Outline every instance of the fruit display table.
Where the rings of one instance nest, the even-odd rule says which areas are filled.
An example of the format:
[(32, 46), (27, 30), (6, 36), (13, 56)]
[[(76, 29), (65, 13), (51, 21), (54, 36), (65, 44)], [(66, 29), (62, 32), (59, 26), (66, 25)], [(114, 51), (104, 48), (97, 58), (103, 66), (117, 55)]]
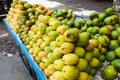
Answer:
[[(7, 23), (6, 19), (3, 19), (3, 22), (8, 31), (14, 40), (15, 41), (18, 52), (18, 56), (19, 56), (22, 63), (24, 67), (24, 68), (28, 75), (30, 79), (31, 80), (47, 80), (47, 79), (43, 72), (42, 73), (42, 69), (41, 71), (40, 69), (33, 59), (32, 54), (31, 56), (28, 50), (27, 50), (24, 44), (16, 33), (12, 30), (11, 26)], [(84, 17), (76, 15), (74, 16), (76, 16), (76, 20)]]
[(22, 62), (24, 67), (30, 78), (30, 80), (46, 80), (46, 78), (43, 73), (38, 67), (34, 61), (32, 59), (29, 53), (24, 45), (16, 33), (11, 29), (9, 25), (6, 21), (7, 20), (3, 19), (4, 24), (7, 29), (12, 37), (15, 41), (18, 51), (18, 54), (21, 60), (21, 62)]
[(104, 12), (98, 13), (99, 12), (94, 12), (90, 14), (88, 19), (85, 18), (80, 16), (75, 15), (72, 10), (66, 8), (50, 10), (50, 9), (40, 4), (30, 4), (26, 1), (23, 1), (13, 0), (13, 2), (7, 16), (6, 17), (3, 21), (6, 27), (15, 41), (18, 51), (21, 60), (25, 68), (31, 79), (32, 80), (104, 80), (119, 80), (120, 65), (120, 18), (113, 7), (110, 7), (104, 10)]

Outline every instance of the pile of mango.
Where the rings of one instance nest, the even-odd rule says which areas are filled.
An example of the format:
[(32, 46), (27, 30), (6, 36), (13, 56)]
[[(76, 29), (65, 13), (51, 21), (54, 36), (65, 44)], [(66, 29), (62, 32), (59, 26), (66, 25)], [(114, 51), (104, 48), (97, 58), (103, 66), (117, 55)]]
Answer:
[[(102, 78), (106, 80), (113, 80), (117, 78), (120, 71), (120, 22), (120, 18), (119, 16), (112, 7), (107, 8), (104, 12), (100, 13), (94, 12), (89, 15), (89, 20), (82, 18), (76, 20), (76, 16), (73, 13), (73, 11), (66, 8), (62, 9), (59, 9), (51, 10), (40, 4), (34, 4), (32, 5), (24, 1), (13, 0), (13, 2), (6, 18), (7, 21), (11, 27), (21, 39), (28, 50), (32, 55), (33, 56), (35, 61), (48, 79), (51, 80), (94, 80), (94, 76), (96, 75), (99, 70)], [(104, 64), (105, 62), (110, 63), (108, 64)]]

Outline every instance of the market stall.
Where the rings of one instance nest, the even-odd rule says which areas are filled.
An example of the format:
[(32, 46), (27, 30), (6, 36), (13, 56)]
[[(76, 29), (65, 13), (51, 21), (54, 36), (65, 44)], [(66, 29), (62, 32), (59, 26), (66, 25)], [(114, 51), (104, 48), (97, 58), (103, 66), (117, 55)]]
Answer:
[(21, 1), (13, 0), (10, 10), (7, 16), (3, 21), (7, 29), (8, 30), (15, 41), (21, 60), (27, 72), (33, 80), (66, 80), (97, 80), (99, 79), (94, 76), (98, 75), (100, 80), (101, 78), (108, 80), (112, 79), (119, 79), (120, 61), (120, 46), (119, 48), (120, 42), (120, 18), (118, 14), (116, 14), (115, 9), (111, 7), (107, 8), (104, 12), (100, 13), (94, 12), (89, 15), (89, 19), (85, 19), (84, 17), (75, 15), (72, 10), (66, 9), (67, 8), (51, 10), (40, 4), (30, 4), (25, 1)]

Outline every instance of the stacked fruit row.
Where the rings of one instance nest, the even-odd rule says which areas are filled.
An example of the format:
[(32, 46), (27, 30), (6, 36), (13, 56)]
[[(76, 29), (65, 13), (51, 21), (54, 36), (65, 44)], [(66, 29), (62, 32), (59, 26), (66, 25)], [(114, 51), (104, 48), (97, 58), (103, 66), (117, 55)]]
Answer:
[(29, 30), (32, 25), (35, 24), (36, 20), (37, 22), (38, 17), (40, 14), (45, 15), (51, 15), (52, 13), (50, 10), (45, 7), (41, 5), (35, 4), (32, 5), (28, 3), (25, 1), (23, 1), (13, 0), (13, 4), (12, 2), (11, 7), (6, 18), (7, 21), (16, 33), (20, 33), (25, 31), (27, 34), (27, 30)]
[[(79, 19), (75, 22), (75, 16), (72, 12), (72, 10), (64, 9), (57, 9), (52, 11), (41, 5), (35, 4), (32, 5), (26, 2), (21, 1), (13, 0), (10, 10), (7, 17), (6, 18), (7, 22), (9, 23), (11, 27), (19, 36), (24, 43), (24, 44), (29, 51), (33, 56), (35, 61), (42, 70), (47, 78), (51, 80), (93, 80), (93, 78), (102, 67), (101, 75), (103, 79), (107, 80), (111, 80), (116, 79), (120, 70), (120, 46), (119, 48), (120, 42), (120, 19), (113, 8), (107, 8), (103, 13), (99, 13), (95, 12), (90, 14), (89, 18), (91, 20)], [(103, 64), (106, 60), (109, 64)], [(19, 11), (20, 13), (17, 12)]]

